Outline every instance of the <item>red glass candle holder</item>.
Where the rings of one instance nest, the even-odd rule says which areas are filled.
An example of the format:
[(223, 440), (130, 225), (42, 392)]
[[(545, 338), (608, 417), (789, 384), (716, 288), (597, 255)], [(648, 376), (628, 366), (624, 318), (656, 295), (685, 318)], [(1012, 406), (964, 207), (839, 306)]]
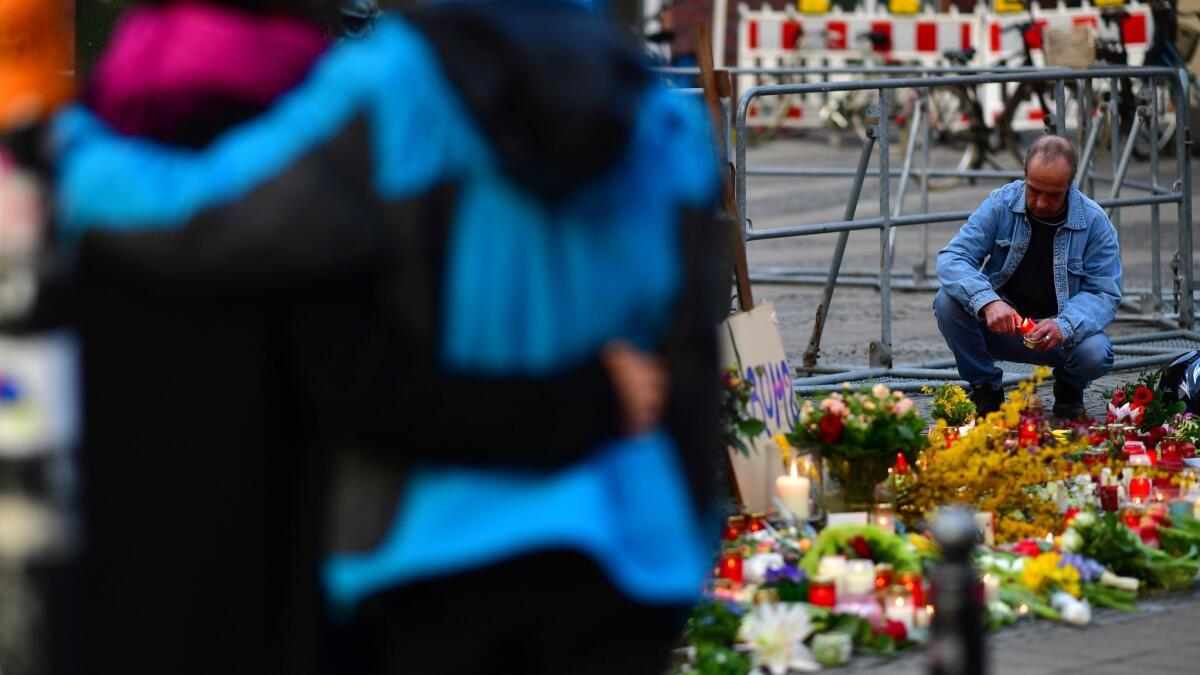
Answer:
[(957, 428), (951, 427), (946, 429), (944, 436), (945, 436), (946, 447), (951, 448), (956, 440), (960, 437)]
[(765, 529), (765, 522), (766, 518), (765, 514), (759, 513), (751, 513), (747, 520), (747, 530), (750, 532), (757, 532)]
[(815, 606), (831, 608), (835, 607), (836, 603), (836, 587), (833, 579), (827, 576), (815, 576), (810, 580), (808, 591), (808, 602)]
[(742, 584), (744, 580), (743, 569), (743, 558), (740, 552), (735, 552), (731, 551), (722, 553), (719, 563), (719, 573), (721, 578), (726, 579), (735, 584)]
[(726, 523), (723, 533), (723, 538), (727, 541), (731, 541), (735, 540), (745, 532), (745, 517), (740, 515), (728, 517)]
[(876, 573), (875, 585), (876, 589), (881, 590), (889, 588), (894, 583), (894, 570), (892, 565), (885, 563), (881, 563), (876, 565), (875, 569)]
[(1100, 496), (1101, 508), (1107, 512), (1113, 512), (1117, 511), (1119, 503), (1118, 485), (1102, 485), (1100, 488)]
[(926, 596), (923, 577), (918, 572), (904, 572), (899, 575), (898, 579), (898, 583), (906, 589), (912, 598), (913, 605), (918, 607), (926, 605)]
[(1149, 500), (1151, 489), (1151, 482), (1146, 476), (1135, 476), (1130, 480), (1129, 489), (1129, 495), (1131, 500), (1144, 502)]

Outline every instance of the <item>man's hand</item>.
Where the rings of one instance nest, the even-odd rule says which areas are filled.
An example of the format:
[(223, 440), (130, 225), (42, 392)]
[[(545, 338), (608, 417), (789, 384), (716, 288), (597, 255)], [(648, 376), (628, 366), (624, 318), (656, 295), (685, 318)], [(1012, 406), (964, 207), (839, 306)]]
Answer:
[(1021, 317), (1012, 307), (1003, 301), (997, 300), (989, 303), (981, 309), (989, 330), (994, 333), (1002, 335), (1017, 335)]
[(660, 358), (636, 348), (622, 341), (614, 340), (607, 344), (601, 354), (601, 360), (607, 369), (612, 382), (621, 416), (621, 430), (628, 435), (636, 435), (648, 431), (660, 423), (666, 401), (669, 387), (669, 380), (665, 366)]
[(1037, 327), (1027, 335), (1032, 340), (1039, 340), (1038, 350), (1043, 351), (1050, 350), (1062, 344), (1062, 336), (1061, 331), (1056, 321), (1052, 317), (1038, 322)]

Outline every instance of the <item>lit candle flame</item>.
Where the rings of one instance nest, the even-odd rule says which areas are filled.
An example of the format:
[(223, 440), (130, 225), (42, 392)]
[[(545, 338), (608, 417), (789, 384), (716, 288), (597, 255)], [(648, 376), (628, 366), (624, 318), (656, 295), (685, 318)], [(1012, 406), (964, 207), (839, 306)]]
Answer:
[(797, 464), (796, 460), (793, 460), (791, 464), (791, 477), (794, 479), (798, 477), (798, 473)]
[(1045, 539), (1048, 543), (1053, 544), (1053, 537), (1052, 533), (1048, 532), (1046, 533)]
[(1021, 603), (1018, 608), (1018, 612), (1023, 615), (1027, 614), (1029, 611), (1029, 607), (1025, 603)]

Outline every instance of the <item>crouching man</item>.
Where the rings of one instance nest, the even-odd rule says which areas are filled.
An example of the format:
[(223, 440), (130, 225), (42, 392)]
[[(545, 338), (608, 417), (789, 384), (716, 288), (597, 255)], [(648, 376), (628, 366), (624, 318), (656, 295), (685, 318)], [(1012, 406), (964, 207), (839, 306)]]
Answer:
[(1024, 166), (1025, 177), (994, 191), (938, 255), (937, 272), (941, 284), (933, 308), (941, 332), (954, 355), (960, 376), (970, 384), (970, 395), (981, 415), (998, 409), (1004, 397), (997, 359), (1054, 367), (1054, 416), (1076, 418), (1083, 414), (1083, 392), (1092, 381), (1110, 371), (1114, 360), (1111, 343), (1103, 330), (1113, 320), (1121, 298), (1122, 270), (1116, 231), (1102, 209), (1073, 185), (1078, 156), (1070, 140), (1048, 134), (1038, 139), (1027, 150)]

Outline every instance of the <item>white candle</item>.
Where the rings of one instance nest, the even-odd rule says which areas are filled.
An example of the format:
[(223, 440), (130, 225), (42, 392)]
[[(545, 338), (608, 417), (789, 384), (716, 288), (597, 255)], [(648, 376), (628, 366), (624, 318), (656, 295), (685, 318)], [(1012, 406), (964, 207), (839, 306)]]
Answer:
[(931, 624), (934, 613), (934, 609), (932, 605), (927, 605), (924, 607), (916, 609), (915, 616), (915, 624), (917, 628), (926, 629)]
[(985, 602), (989, 605), (1000, 600), (1000, 583), (998, 577), (990, 573), (983, 576), (983, 582), (985, 594)]
[(895, 520), (891, 507), (885, 506), (878, 506), (872, 514), (872, 523), (887, 532), (891, 533), (895, 533)]
[(903, 595), (890, 596), (885, 607), (885, 616), (890, 620), (901, 622), (905, 627), (907, 631), (912, 631), (914, 627), (914, 608), (909, 597)]
[(810, 514), (809, 498), (810, 494), (810, 481), (807, 477), (799, 476), (796, 461), (792, 460), (790, 475), (784, 475), (777, 477), (775, 486), (777, 494), (786, 507), (797, 520), (804, 521), (808, 519)]
[(818, 575), (828, 577), (834, 582), (836, 591), (839, 597), (844, 593), (844, 577), (846, 569), (847, 559), (843, 556), (825, 556), (820, 559), (818, 570)]
[(845, 591), (845, 595), (858, 597), (872, 594), (875, 589), (875, 567), (873, 561), (860, 559), (847, 561), (843, 577)]
[(976, 528), (983, 536), (984, 543), (988, 546), (994, 546), (995, 542), (994, 527), (994, 514), (991, 512), (978, 512), (973, 515)]

